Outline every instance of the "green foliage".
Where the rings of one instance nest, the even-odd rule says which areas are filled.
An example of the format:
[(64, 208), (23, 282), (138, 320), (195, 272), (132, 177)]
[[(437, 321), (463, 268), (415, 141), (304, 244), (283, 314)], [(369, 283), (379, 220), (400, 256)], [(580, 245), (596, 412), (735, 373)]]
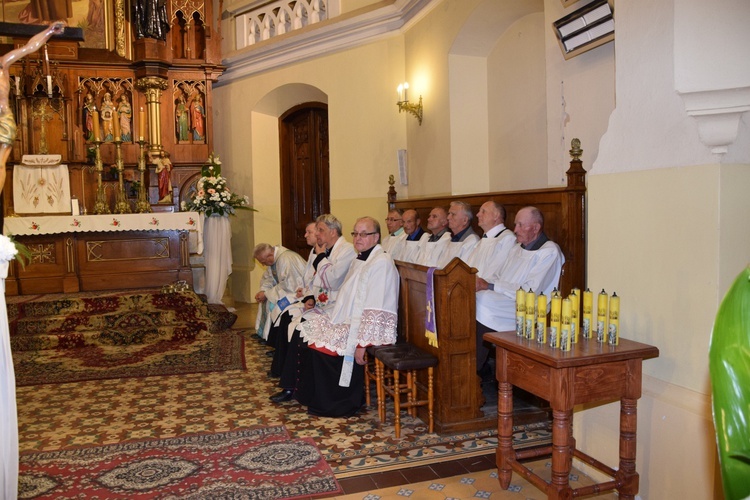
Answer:
[(725, 498), (729, 500), (744, 499), (750, 496), (750, 266), (739, 275), (721, 303), (714, 325), (709, 352), (709, 366), (713, 396), (713, 413)]

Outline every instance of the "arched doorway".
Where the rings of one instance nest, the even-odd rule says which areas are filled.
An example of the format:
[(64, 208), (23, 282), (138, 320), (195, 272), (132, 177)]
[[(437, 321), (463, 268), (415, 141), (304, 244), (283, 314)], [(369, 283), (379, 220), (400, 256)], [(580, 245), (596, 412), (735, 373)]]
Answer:
[(316, 217), (330, 211), (328, 124), (327, 105), (319, 102), (311, 102), (292, 107), (279, 118), (280, 144), (280, 162), (282, 245), (297, 252), (306, 258), (310, 250), (304, 239), (305, 226)]

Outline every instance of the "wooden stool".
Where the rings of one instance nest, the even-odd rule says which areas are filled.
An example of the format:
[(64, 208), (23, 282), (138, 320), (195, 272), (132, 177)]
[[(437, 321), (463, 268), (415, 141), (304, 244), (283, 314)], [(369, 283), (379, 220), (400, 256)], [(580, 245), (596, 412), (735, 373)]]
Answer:
[[(434, 428), (433, 415), (434, 388), (433, 383), (433, 371), (438, 362), (436, 357), (407, 343), (377, 349), (374, 353), (375, 357), (379, 416), (383, 422), (385, 418), (385, 394), (390, 395), (394, 400), (395, 424), (395, 437), (400, 438), (400, 409), (407, 409), (410, 416), (416, 417), (416, 407), (423, 406), (428, 406), (428, 420), (429, 432), (432, 433)], [(424, 369), (428, 370), (427, 400), (418, 400), (417, 385), (417, 372)], [(386, 369), (392, 373), (392, 383), (386, 383), (385, 378)], [(399, 379), (401, 372), (406, 372), (406, 383), (401, 383)], [(407, 395), (407, 401), (402, 403), (401, 398), (402, 393)]]

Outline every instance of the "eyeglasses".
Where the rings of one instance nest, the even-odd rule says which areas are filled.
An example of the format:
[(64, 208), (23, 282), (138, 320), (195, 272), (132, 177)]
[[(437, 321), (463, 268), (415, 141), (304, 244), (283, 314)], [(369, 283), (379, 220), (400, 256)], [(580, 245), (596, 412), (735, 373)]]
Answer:
[(403, 219), (397, 218), (386, 218), (385, 221), (388, 222), (399, 222)]
[(376, 232), (352, 232), (350, 233), (353, 238), (356, 237), (364, 238), (371, 235), (380, 234)]

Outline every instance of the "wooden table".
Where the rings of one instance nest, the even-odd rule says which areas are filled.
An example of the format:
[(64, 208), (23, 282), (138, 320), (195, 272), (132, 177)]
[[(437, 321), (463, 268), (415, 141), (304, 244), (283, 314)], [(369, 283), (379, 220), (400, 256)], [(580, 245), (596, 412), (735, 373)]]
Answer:
[[(515, 471), (546, 493), (549, 499), (569, 499), (573, 497), (618, 490), (620, 498), (634, 499), (639, 487), (639, 476), (635, 469), (637, 416), (637, 400), (641, 394), (641, 368), (643, 360), (658, 357), (660, 351), (655, 347), (621, 338), (618, 346), (601, 345), (592, 340), (580, 340), (568, 353), (516, 336), (515, 332), (485, 333), (484, 339), (495, 345), (497, 358), (496, 377), (499, 383), (498, 402), (498, 447), (496, 459), (501, 487), (506, 490), (510, 485), (511, 475)], [(611, 401), (620, 399), (620, 412), (619, 469), (615, 470), (578, 450), (572, 434), (572, 420), (574, 404)], [(549, 401), (553, 414), (552, 445), (541, 449), (514, 451), (512, 447), (513, 406), (512, 386), (516, 386)], [(611, 481), (575, 489), (571, 488), (568, 481), (573, 456), (612, 477)], [(549, 484), (517, 461), (552, 454), (552, 476)]]

